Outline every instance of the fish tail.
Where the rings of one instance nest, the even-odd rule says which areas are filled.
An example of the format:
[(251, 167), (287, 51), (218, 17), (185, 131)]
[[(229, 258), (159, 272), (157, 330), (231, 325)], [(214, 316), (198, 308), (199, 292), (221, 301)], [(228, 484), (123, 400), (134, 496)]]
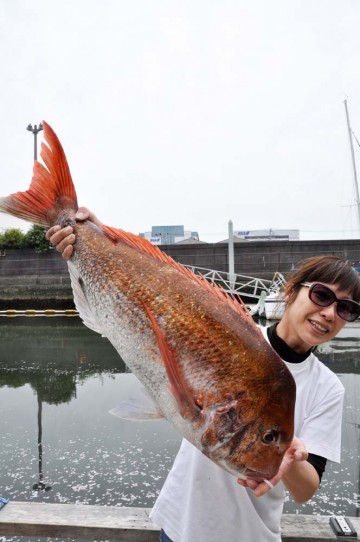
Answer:
[(60, 210), (76, 212), (78, 207), (76, 193), (65, 154), (58, 138), (53, 130), (47, 123), (43, 121), (44, 137), (46, 143), (41, 143), (41, 157), (45, 165), (37, 161), (34, 162), (32, 181), (28, 190), (24, 192), (17, 192), (0, 199), (0, 211), (10, 214), (43, 227), (48, 227), (56, 223)]

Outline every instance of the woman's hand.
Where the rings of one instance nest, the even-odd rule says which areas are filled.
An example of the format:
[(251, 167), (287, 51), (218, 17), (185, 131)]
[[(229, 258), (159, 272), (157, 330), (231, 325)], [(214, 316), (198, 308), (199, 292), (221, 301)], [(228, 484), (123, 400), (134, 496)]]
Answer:
[[(69, 225), (62, 229), (59, 225), (55, 225), (46, 232), (46, 238), (55, 246), (57, 251), (60, 252), (65, 260), (69, 260), (73, 254), (74, 248), (74, 244), (76, 239), (73, 228)], [(76, 221), (83, 221), (88, 220), (99, 226), (102, 225), (101, 221), (88, 209), (85, 207), (80, 207), (75, 216)]]
[(295, 436), (291, 445), (286, 452), (277, 474), (273, 478), (266, 482), (257, 482), (253, 480), (247, 480), (237, 479), (239, 485), (253, 489), (255, 495), (259, 497), (266, 493), (281, 480), (290, 492), (296, 502), (304, 502), (312, 497), (319, 486), (319, 478), (317, 473), (313, 466), (305, 460), (308, 458), (308, 453), (302, 441)]

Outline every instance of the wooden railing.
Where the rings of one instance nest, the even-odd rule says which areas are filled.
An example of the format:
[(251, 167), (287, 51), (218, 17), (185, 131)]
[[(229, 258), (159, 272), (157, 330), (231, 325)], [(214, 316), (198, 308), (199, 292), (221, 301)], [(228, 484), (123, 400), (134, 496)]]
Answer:
[[(105, 540), (121, 542), (154, 542), (159, 540), (159, 529), (149, 520), (149, 509), (108, 506), (78, 505), (66, 504), (30, 503), (11, 501), (0, 512), (0, 535), (15, 536), (26, 536), (74, 538), (79, 538), (89, 540)], [(334, 534), (330, 526), (328, 516), (319, 516), (284, 514), (282, 518), (282, 542), (327, 542), (339, 540)], [(360, 533), (360, 518), (350, 518), (355, 529)], [(347, 538), (351, 540), (360, 540), (359, 533), (357, 538)]]

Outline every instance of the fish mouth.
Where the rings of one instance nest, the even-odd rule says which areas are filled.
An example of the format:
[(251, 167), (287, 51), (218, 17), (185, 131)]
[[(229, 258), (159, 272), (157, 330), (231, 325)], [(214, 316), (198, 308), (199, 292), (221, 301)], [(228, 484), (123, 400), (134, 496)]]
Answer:
[(238, 478), (245, 480), (252, 480), (258, 482), (262, 482), (271, 479), (278, 472), (276, 471), (269, 472), (261, 471), (253, 469), (246, 467), (241, 470), (240, 471), (230, 466), (224, 461), (224, 462), (217, 463), (225, 469), (228, 472), (233, 475), (234, 475)]
[(273, 478), (273, 476), (268, 476), (265, 474), (255, 474), (252, 476), (247, 475), (246, 478), (247, 480), (251, 480), (256, 482), (259, 483), (265, 482), (268, 483), (269, 479)]
[(263, 482), (264, 480), (268, 480), (275, 476), (276, 472), (262, 472), (248, 468), (247, 468), (243, 471), (243, 475), (245, 479), (248, 479), (253, 480), (257, 482)]

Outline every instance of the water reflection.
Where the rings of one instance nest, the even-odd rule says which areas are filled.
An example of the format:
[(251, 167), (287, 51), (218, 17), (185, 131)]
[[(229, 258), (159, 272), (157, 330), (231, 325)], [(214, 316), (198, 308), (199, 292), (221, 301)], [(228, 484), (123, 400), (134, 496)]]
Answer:
[(130, 391), (134, 395), (139, 386), (137, 379), (127, 371), (125, 364), (107, 340), (83, 326), (78, 318), (37, 318), (20, 317), (10, 319), (0, 318), (0, 401), (1, 405), (0, 432), (2, 451), (0, 455), (0, 493), (16, 500), (56, 502), (78, 502), (92, 504), (151, 506), (169, 470), (180, 441), (180, 436), (165, 422), (138, 424), (117, 419), (107, 413)]
[(42, 490), (49, 491), (51, 490), (51, 486), (47, 485), (44, 481), (43, 464), (43, 458), (42, 435), (42, 400), (39, 394), (37, 394), (38, 404), (38, 417), (37, 415), (38, 423), (38, 459), (39, 477), (38, 481), (33, 486), (33, 490), (38, 491)]
[[(56, 502), (72, 502), (124, 506), (151, 506), (167, 474), (179, 446), (180, 436), (167, 422), (136, 423), (117, 419), (107, 413), (121, 400), (122, 394), (135, 393), (139, 387), (138, 379), (128, 373), (125, 365), (108, 341), (83, 326), (78, 318), (64, 316), (55, 318), (37, 317), (0, 318), (0, 402), (1, 406), (0, 429), (1, 448), (0, 461), (0, 493), (9, 498), (17, 500)], [(328, 463), (321, 488), (314, 500), (302, 506), (287, 501), (286, 511), (307, 513), (359, 515), (360, 371), (359, 367), (360, 331), (359, 327), (346, 331), (345, 335), (321, 347), (319, 356), (341, 379), (346, 389), (346, 398), (344, 415), (342, 465)]]
[(0, 384), (7, 384), (14, 387), (23, 385), (27, 382), (31, 382), (35, 389), (41, 388), (43, 393), (47, 394), (47, 400), (50, 404), (70, 400), (76, 388), (75, 384), (76, 376), (81, 379), (85, 379), (93, 374), (102, 373), (112, 374), (126, 371), (126, 366), (118, 354), (107, 340), (83, 326), (78, 317), (31, 317), (21, 316), (14, 318), (0, 317), (0, 356), (1, 362), (0, 371)]

